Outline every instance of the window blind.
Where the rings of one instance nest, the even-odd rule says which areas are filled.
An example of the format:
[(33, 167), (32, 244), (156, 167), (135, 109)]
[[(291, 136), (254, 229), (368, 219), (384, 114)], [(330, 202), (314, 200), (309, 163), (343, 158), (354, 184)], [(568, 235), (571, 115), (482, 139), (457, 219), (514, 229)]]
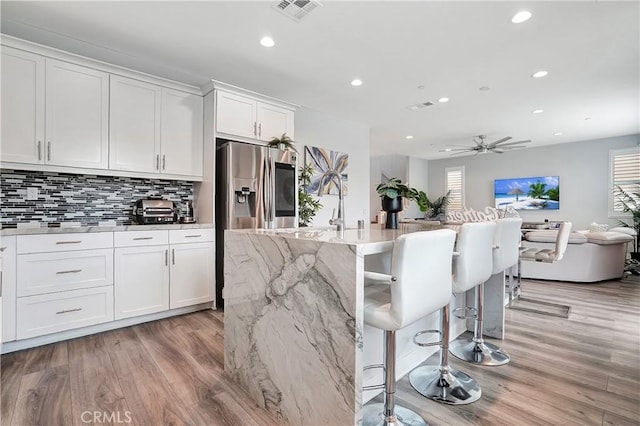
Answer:
[(631, 152), (627, 151), (615, 153), (612, 154), (611, 168), (613, 192), (613, 213), (622, 213), (624, 210), (624, 206), (620, 200), (620, 189), (624, 190), (627, 194), (638, 193), (638, 184), (640, 184), (640, 151)]
[(448, 208), (450, 210), (462, 210), (464, 205), (464, 167), (456, 167), (454, 168), (448, 168), (445, 170), (446, 190), (450, 192), (450, 202)]

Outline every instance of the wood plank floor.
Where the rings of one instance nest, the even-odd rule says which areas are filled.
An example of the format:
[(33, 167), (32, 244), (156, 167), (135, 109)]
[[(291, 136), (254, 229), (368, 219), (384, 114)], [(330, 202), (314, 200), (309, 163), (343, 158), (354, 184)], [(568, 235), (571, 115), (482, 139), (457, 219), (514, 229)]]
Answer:
[[(275, 425), (276, 421), (223, 377), (223, 314), (215, 311), (203, 311), (9, 354), (1, 356), (1, 401), (0, 424), (5, 425), (75, 425), (98, 424), (175, 425)], [(640, 425), (640, 281), (638, 277), (587, 285), (525, 280), (523, 293), (528, 297), (569, 305), (571, 309), (568, 319), (508, 309), (506, 338), (501, 344), (512, 356), (512, 363), (499, 367), (479, 367), (452, 360), (452, 366), (468, 373), (482, 385), (483, 395), (476, 403), (463, 406), (445, 406), (425, 399), (413, 391), (406, 377), (398, 382), (398, 402), (421, 413), (431, 425)], [(426, 362), (436, 362), (435, 356)]]

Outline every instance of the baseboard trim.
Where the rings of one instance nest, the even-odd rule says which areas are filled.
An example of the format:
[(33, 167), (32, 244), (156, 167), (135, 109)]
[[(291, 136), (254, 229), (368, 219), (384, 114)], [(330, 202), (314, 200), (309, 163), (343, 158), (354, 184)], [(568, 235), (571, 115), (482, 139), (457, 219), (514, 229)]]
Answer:
[(0, 353), (4, 354), (71, 339), (139, 324), (208, 309), (215, 309), (210, 302), (201, 304), (150, 314), (103, 323), (71, 330), (20, 340), (2, 343)]

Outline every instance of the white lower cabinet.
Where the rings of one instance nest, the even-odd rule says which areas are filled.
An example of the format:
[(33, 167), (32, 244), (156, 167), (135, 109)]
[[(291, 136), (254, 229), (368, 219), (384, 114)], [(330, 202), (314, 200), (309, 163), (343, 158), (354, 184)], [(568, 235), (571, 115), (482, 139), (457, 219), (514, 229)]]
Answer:
[(105, 233), (81, 233), (17, 236), (16, 247), (16, 285), (17, 289), (16, 310), (16, 336), (18, 340), (106, 322), (113, 320), (113, 233)]
[(169, 309), (169, 280), (168, 245), (150, 246), (115, 248), (115, 319), (120, 319), (163, 311)]
[(113, 285), (105, 286), (18, 298), (17, 303), (17, 339), (23, 339), (101, 323), (113, 320)]
[(187, 230), (115, 232), (115, 320), (152, 313), (213, 301), (214, 297), (214, 256), (213, 229), (195, 229)]
[(213, 301), (213, 280), (214, 248), (212, 242), (202, 242), (171, 245), (170, 290), (170, 309)]
[(16, 240), (16, 236), (5, 236), (1, 238), (0, 245), (2, 249), (2, 342), (8, 342), (16, 339)]

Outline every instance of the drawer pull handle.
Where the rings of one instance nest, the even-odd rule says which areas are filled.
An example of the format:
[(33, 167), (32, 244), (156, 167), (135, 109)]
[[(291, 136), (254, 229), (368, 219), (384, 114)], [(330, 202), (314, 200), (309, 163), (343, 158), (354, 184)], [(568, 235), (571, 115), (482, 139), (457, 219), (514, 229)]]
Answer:
[(83, 309), (81, 308), (76, 308), (72, 309), (64, 310), (56, 312), (56, 314), (61, 314), (73, 312), (80, 311)]
[(78, 273), (82, 271), (82, 269), (78, 269), (74, 270), (69, 270), (56, 272), (56, 274), (63, 274)]
[(154, 238), (152, 237), (137, 237), (133, 238), (133, 240), (150, 240)]
[(83, 242), (80, 240), (76, 240), (72, 241), (57, 241), (56, 243), (57, 245), (68, 244), (77, 244)]
[(203, 236), (200, 234), (193, 234), (191, 235), (185, 235), (185, 238), (198, 238)]

